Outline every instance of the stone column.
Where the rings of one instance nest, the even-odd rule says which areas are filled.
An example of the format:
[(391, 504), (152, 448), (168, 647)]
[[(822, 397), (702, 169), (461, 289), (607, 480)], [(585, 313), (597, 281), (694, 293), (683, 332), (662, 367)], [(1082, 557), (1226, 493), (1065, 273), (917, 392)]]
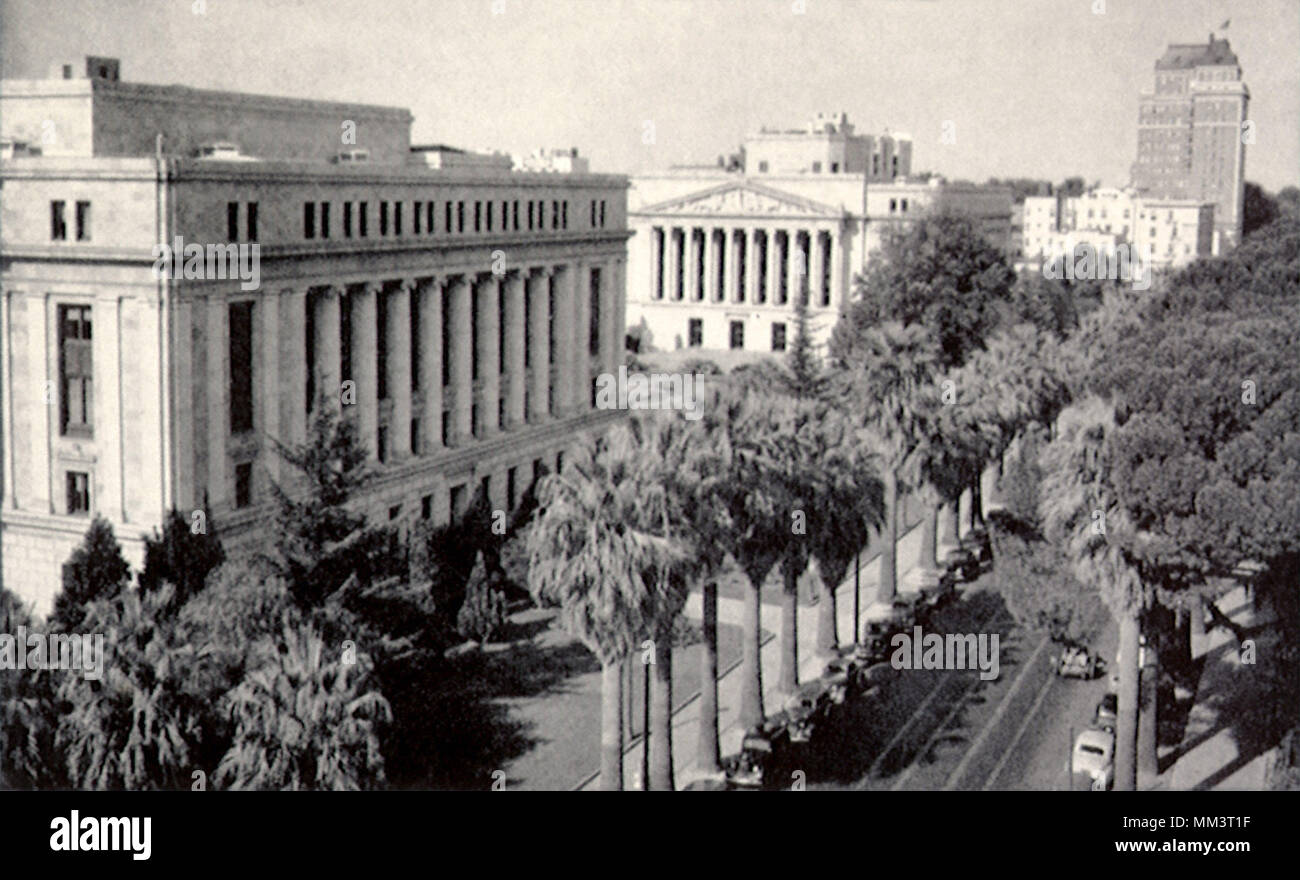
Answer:
[(506, 277), (501, 295), (505, 297), (504, 303), (505, 315), (505, 394), (506, 400), (504, 429), (514, 429), (525, 423), (524, 398), (526, 377), (524, 363), (525, 331), (525, 297), (524, 280), (518, 271), (512, 271)]
[(649, 299), (654, 300), (658, 298), (658, 293), (661, 292), (663, 259), (665, 252), (665, 242), (663, 236), (663, 227), (651, 227), (649, 246), (650, 262), (650, 294)]
[(499, 285), (496, 275), (489, 274), (479, 277), (473, 303), (477, 314), (477, 356), (479, 377), (478, 388), (478, 408), (482, 436), (491, 436), (499, 431), (500, 368)]
[(352, 378), (355, 383), (355, 395), (356, 415), (360, 440), (367, 448), (371, 459), (377, 459), (378, 417), (377, 301), (383, 287), (375, 282), (368, 282), (353, 293), (350, 318)]
[(410, 304), (414, 281), (405, 278), (388, 296), (386, 314), (386, 385), (392, 404), (388, 433), (389, 445), (393, 459), (403, 459), (412, 455), (410, 430), (412, 406), (411, 391), (411, 339)]
[(527, 278), (527, 312), (529, 347), (531, 360), (527, 418), (531, 422), (538, 422), (546, 418), (549, 412), (550, 357), (549, 352), (549, 297), (551, 270), (547, 268), (536, 270)]
[(312, 305), (315, 310), (313, 350), (315, 375), (314, 387), (317, 400), (311, 402), (313, 409), (323, 396), (331, 406), (337, 408), (340, 403), (341, 363), (341, 303), (343, 291), (340, 287), (331, 286), (318, 292)]
[(443, 303), (441, 279), (434, 277), (419, 288), (420, 304), (419, 310), (418, 343), (420, 347), (420, 386), (423, 402), (420, 433), (425, 450), (433, 451), (442, 448), (443, 384), (442, 364), (443, 358), (442, 339), (443, 335), (442, 318)]
[(780, 256), (777, 238), (776, 230), (770, 228), (766, 230), (767, 244), (767, 268), (766, 279), (768, 291), (767, 303), (774, 306), (778, 304), (780, 289)]
[(585, 263), (577, 262), (572, 264), (575, 277), (574, 294), (575, 303), (574, 314), (574, 341), (576, 396), (577, 411), (581, 413), (591, 409), (590, 309), (590, 267)]
[(667, 300), (674, 301), (681, 298), (680, 274), (680, 254), (678, 250), (675, 232), (675, 227), (668, 226), (666, 230), (667, 262), (666, 272), (667, 276), (666, 295)]
[(719, 230), (713, 227), (709, 227), (705, 229), (704, 250), (704, 259), (705, 267), (704, 272), (703, 299), (707, 302), (713, 302), (717, 300), (719, 263), (720, 259), (719, 249), (716, 243), (716, 235)]
[[(228, 346), (227, 333), (227, 305), (223, 295), (213, 291), (208, 294), (206, 306), (207, 316), (205, 337), (207, 375), (206, 382), (208, 419), (207, 456), (207, 488), (209, 503), (214, 506), (222, 504), (231, 496), (228, 487), (227, 448), (229, 416), (228, 397), (230, 384), (227, 363)], [(106, 450), (99, 452), (111, 464), (119, 457)], [(96, 336), (102, 339), (107, 335), (105, 327), (96, 327)], [(116, 409), (103, 411), (105, 417)], [(111, 516), (121, 515), (119, 510)], [(120, 509), (120, 496), (117, 500)]]
[(310, 402), (306, 398), (307, 372), (306, 339), (308, 296), (305, 287), (282, 290), (279, 300), (280, 326), (279, 367), (282, 383), (279, 393), (280, 402), (279, 441), (291, 445), (303, 443), (306, 437), (306, 413)]
[(744, 230), (746, 241), (744, 281), (746, 301), (752, 305), (760, 304), (758, 280), (759, 274), (757, 270), (757, 230), (751, 228)]
[(572, 416), (577, 406), (576, 394), (578, 385), (575, 375), (578, 361), (574, 347), (576, 329), (574, 325), (575, 303), (574, 289), (575, 285), (574, 271), (572, 265), (564, 264), (557, 267), (555, 275), (555, 299), (556, 315), (554, 319), (557, 375), (557, 414), (562, 417)]
[(823, 306), (822, 295), (822, 284), (824, 272), (824, 254), (822, 246), (822, 232), (815, 229), (810, 232), (809, 280), (810, 298), (810, 307), (819, 308)]
[(845, 251), (846, 241), (841, 230), (837, 229), (830, 234), (830, 251), (831, 273), (830, 284), (831, 306), (841, 311), (847, 308), (849, 300), (848, 282), (845, 278), (845, 266), (847, 255)]
[[(288, 340), (282, 340), (282, 325), (280, 309), (281, 298), (292, 294), (292, 290), (284, 291), (273, 290), (264, 294), (254, 305), (254, 344), (257, 349), (253, 358), (254, 390), (254, 427), (262, 437), (280, 438), (283, 433), (281, 423), (280, 382), (288, 377), (281, 375), (280, 362), (282, 347)], [(279, 483), (282, 460), (269, 443), (264, 443), (260, 452), (261, 463), (270, 478)]]
[(724, 302), (738, 303), (743, 301), (743, 290), (740, 285), (740, 276), (737, 270), (739, 249), (737, 245), (737, 230), (729, 228), (726, 232), (725, 248), (726, 252), (726, 262), (730, 270), (726, 279)]
[(473, 392), (471, 341), (472, 343), (471, 282), (467, 276), (457, 276), (448, 286), (447, 294), (449, 298), (448, 319), (450, 325), (447, 334), (450, 349), (448, 385), (451, 396), (451, 423), (449, 434), (453, 446), (459, 445), (472, 436)]
[(615, 292), (616, 288), (616, 261), (610, 260), (601, 266), (600, 302), (600, 351), (599, 362), (602, 373), (617, 374), (617, 351), (616, 345), (618, 317)]
[(787, 263), (786, 267), (788, 303), (792, 305), (797, 303), (802, 289), (802, 284), (806, 277), (806, 261), (800, 248), (798, 230), (792, 230), (787, 233)]

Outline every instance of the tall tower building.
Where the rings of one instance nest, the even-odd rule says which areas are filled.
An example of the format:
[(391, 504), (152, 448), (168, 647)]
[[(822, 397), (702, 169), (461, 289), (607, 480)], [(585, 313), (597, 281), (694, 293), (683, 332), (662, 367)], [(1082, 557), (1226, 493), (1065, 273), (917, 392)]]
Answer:
[(1226, 39), (1215, 39), (1212, 33), (1207, 44), (1171, 44), (1155, 65), (1155, 90), (1142, 92), (1139, 109), (1137, 160), (1132, 169), (1133, 184), (1142, 194), (1159, 199), (1188, 199), (1215, 204), (1214, 253), (1233, 245), (1241, 238), (1247, 109), (1250, 95), (1237, 59)]

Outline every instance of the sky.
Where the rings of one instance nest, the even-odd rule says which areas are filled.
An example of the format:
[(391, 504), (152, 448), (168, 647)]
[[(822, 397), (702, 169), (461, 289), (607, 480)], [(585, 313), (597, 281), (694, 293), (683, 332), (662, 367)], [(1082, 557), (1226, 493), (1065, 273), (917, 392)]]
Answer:
[[(759, 126), (799, 127), (818, 111), (845, 111), (860, 131), (901, 130), (914, 136), (913, 169), (981, 181), (991, 176), (1060, 179), (1071, 175), (1122, 186), (1135, 156), (1138, 94), (1152, 85), (1154, 63), (1169, 42), (1204, 42), (1212, 31), (1231, 40), (1250, 90), (1256, 143), (1247, 147), (1246, 176), (1271, 191), (1300, 182), (1300, 0), (347, 0), (0, 0), (0, 75), (11, 78), (44, 76), (52, 63), (94, 54), (121, 58), (123, 80), (409, 107), (414, 115), (413, 140), (525, 153), (539, 146), (579, 148), (598, 172), (638, 173), (686, 162), (713, 162)], [(947, 122), (956, 138), (941, 139)]]

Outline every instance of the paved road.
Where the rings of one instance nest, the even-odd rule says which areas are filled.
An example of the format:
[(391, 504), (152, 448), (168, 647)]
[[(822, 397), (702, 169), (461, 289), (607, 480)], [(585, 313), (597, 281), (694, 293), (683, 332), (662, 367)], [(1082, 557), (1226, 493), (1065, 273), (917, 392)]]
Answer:
[[(984, 682), (975, 671), (899, 671), (881, 702), (851, 706), (835, 729), (826, 733), (813, 751), (817, 756), (807, 775), (809, 789), (899, 790), (990, 789), (1044, 790), (1063, 789), (1068, 785), (1064, 770), (1071, 732), (1085, 726), (1107, 686), (1105, 677), (1091, 682), (1058, 679), (1051, 671), (1050, 658), (1056, 647), (1039, 636), (1015, 628), (996, 593), (988, 588), (988, 574), (964, 593), (961, 602), (936, 615), (933, 628), (939, 632), (999, 634), (1001, 653), (999, 678)], [(1093, 642), (1106, 656), (1114, 656), (1117, 635), (1104, 610), (1098, 607), (1093, 618), (1101, 633)]]

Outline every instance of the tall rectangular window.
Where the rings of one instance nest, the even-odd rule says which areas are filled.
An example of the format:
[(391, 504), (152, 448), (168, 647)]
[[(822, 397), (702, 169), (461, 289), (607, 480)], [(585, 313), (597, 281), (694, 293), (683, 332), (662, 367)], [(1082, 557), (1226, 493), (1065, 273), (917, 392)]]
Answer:
[(228, 308), (229, 333), (230, 389), (230, 422), (232, 434), (251, 431), (253, 427), (253, 302), (239, 302), (230, 304)]
[(227, 241), (234, 242), (238, 241), (239, 235), (238, 229), (239, 225), (238, 221), (239, 217), (239, 202), (227, 202)]
[(77, 201), (75, 209), (76, 237), (76, 241), (89, 241), (91, 237), (91, 203), (88, 201)]
[(345, 238), (351, 238), (353, 234), (352, 218), (353, 208), (352, 202), (343, 202), (342, 224), (343, 228), (343, 234)]
[(786, 324), (781, 322), (773, 322), (772, 328), (771, 350), (774, 352), (784, 352), (786, 349)]
[(93, 366), (92, 311), (90, 306), (61, 306), (58, 311), (59, 325), (60, 427), (62, 435), (90, 435), (93, 427)]
[(401, 236), (403, 228), (403, 202), (395, 202), (393, 206), (394, 212), (394, 235)]
[(551, 229), (557, 229), (561, 228), (560, 211), (560, 202), (557, 200), (552, 200), (552, 210)]
[(89, 474), (85, 472), (67, 471), (65, 475), (66, 499), (66, 512), (70, 515), (87, 515), (90, 510), (89, 485)]
[(462, 234), (465, 230), (465, 201), (457, 201), (457, 232)]
[(258, 202), (249, 202), (246, 206), (247, 215), (246, 219), (247, 233), (247, 238), (249, 242), (258, 242)]
[(703, 345), (702, 319), (696, 318), (692, 318), (688, 320), (688, 347), (699, 347)]
[(327, 240), (330, 236), (330, 205), (327, 201), (320, 203), (320, 237)]
[(435, 230), (435, 211), (436, 203), (432, 201), (426, 202), (426, 234), (433, 234)]
[(568, 211), (569, 203), (567, 200), (561, 203), (561, 228), (566, 229), (568, 228)]
[(51, 201), (51, 240), (66, 240), (67, 236), (66, 215), (65, 217), (66, 203), (63, 201)]
[(379, 235), (382, 237), (388, 235), (389, 229), (389, 224), (388, 201), (381, 201), (379, 204)]
[(422, 217), (420, 200), (412, 202), (412, 215), (413, 235), (421, 235), (421, 225)]
[(315, 236), (315, 202), (305, 202), (303, 206), (303, 230), (304, 238), (312, 240)]
[(744, 325), (743, 321), (730, 321), (730, 349), (739, 350), (744, 348)]
[(364, 201), (358, 202), (358, 229), (359, 237), (365, 238), (368, 234), (368, 203)]
[(515, 200), (512, 204), (512, 227), (513, 231), (519, 231), (520, 225), (519, 200)]
[(479, 201), (475, 201), (474, 206), (474, 232), (481, 232), (482, 203)]
[(450, 233), (454, 230), (453, 203), (449, 201), (444, 204), (444, 232)]
[(493, 231), (493, 207), (494, 203), (488, 200), (485, 204), (486, 219), (485, 217), (486, 231), (490, 232)]

